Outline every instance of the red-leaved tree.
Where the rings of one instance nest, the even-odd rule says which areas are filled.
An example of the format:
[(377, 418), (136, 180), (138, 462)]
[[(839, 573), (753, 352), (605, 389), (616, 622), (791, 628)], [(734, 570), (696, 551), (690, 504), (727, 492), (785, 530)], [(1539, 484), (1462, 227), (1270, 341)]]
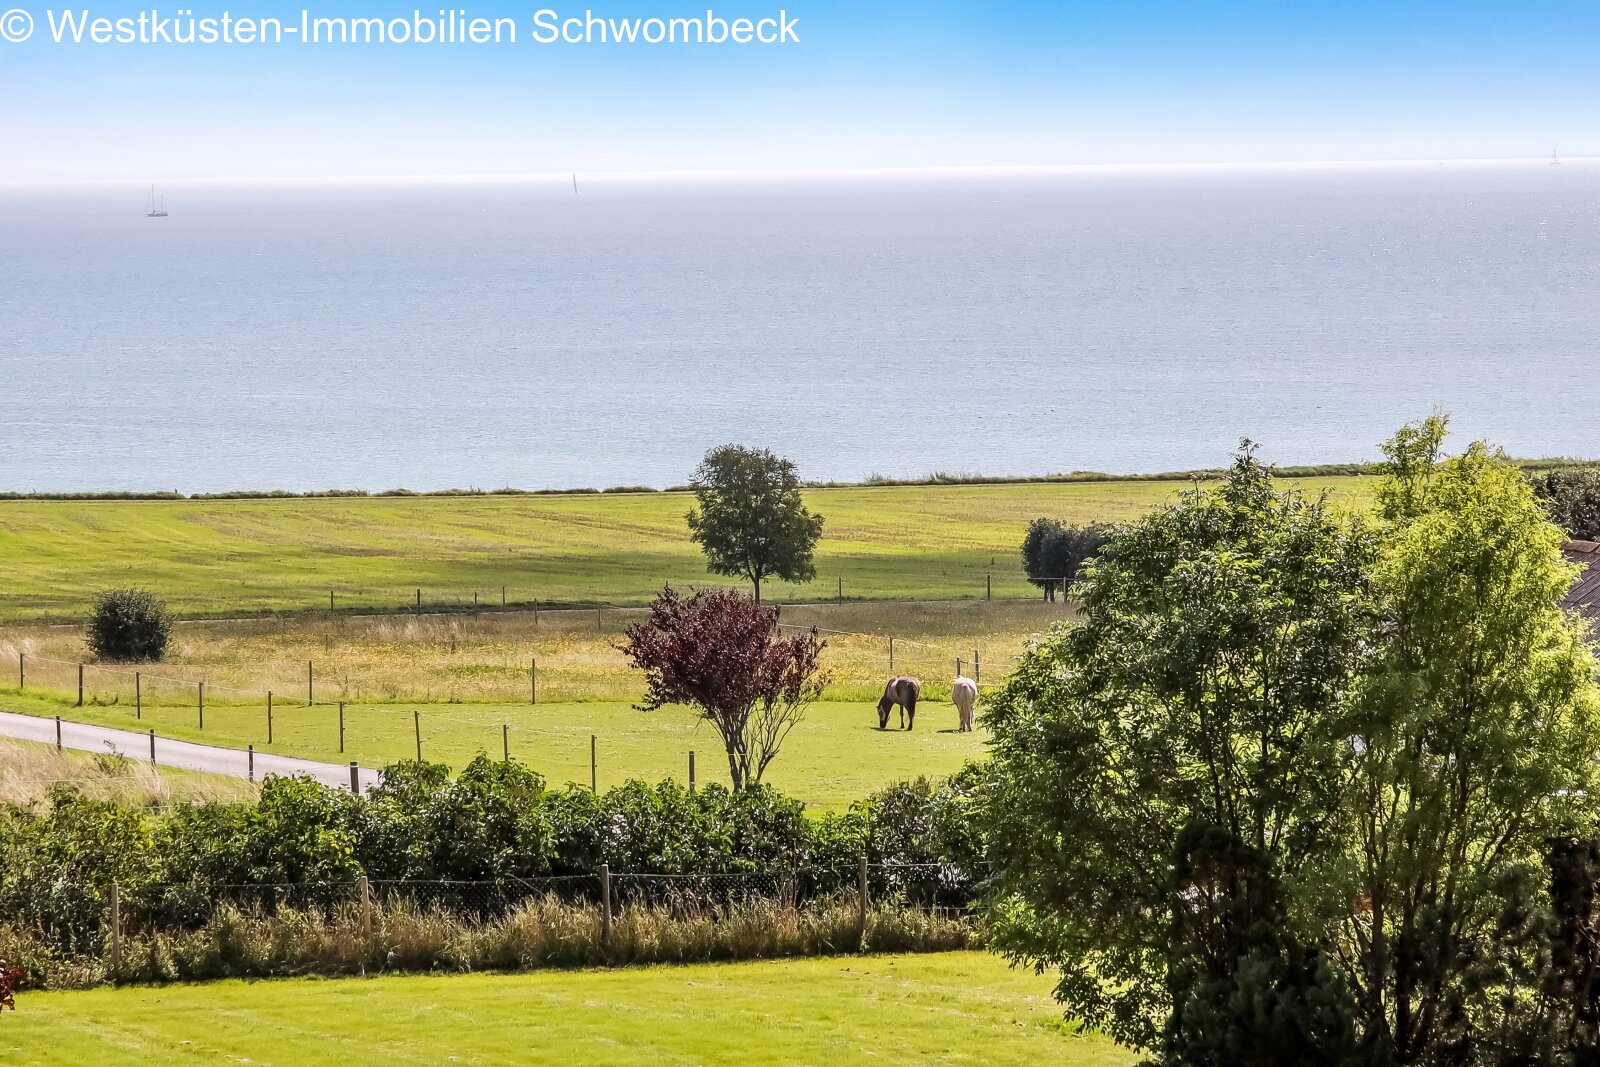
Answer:
[(761, 780), (763, 773), (827, 680), (819, 668), (823, 645), (814, 629), (787, 637), (779, 633), (777, 608), (764, 607), (734, 590), (701, 590), (684, 600), (668, 585), (651, 605), (649, 620), (628, 627), (621, 651), (647, 676), (648, 690), (639, 710), (655, 710), (666, 704), (689, 704), (719, 732), (725, 746), (732, 785), (736, 791)]

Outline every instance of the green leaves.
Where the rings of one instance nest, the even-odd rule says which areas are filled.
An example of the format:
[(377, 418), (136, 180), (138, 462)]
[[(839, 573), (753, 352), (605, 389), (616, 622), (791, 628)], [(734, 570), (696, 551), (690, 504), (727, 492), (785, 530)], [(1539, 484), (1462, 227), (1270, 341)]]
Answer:
[(171, 618), (163, 601), (148, 591), (136, 588), (120, 588), (99, 593), (87, 630), (86, 641), (90, 650), (98, 659), (117, 662), (153, 662), (162, 659), (170, 638)]
[(703, 548), (710, 573), (745, 578), (753, 583), (755, 599), (759, 602), (761, 581), (774, 576), (786, 582), (808, 582), (815, 577), (813, 550), (821, 534), (824, 518), (810, 513), (803, 504), (797, 470), (793, 462), (765, 450), (725, 444), (708, 452), (690, 480), (698, 506), (686, 516), (692, 540)]
[(997, 759), (984, 817), (1002, 880), (990, 917), (992, 943), (1015, 959), (1059, 969), (1068, 1010), (1176, 1063), (1227, 1063), (1253, 1048), (1260, 1063), (1307, 1062), (1289, 1037), (1318, 1032), (1338, 1063), (1361, 1042), (1363, 1061), (1429, 1062), (1528, 1028), (1515, 991), (1542, 958), (1526, 887), (1552, 837), (1591, 832), (1599, 811), (1600, 701), (1593, 658), (1578, 627), (1558, 606), (1573, 576), (1560, 554), (1561, 539), (1518, 470), (1481, 443), (1441, 460), (1445, 421), (1439, 416), (1402, 429), (1384, 449), (1389, 461), (1375, 528), (1275, 487), (1247, 441), (1221, 485), (1184, 492), (1177, 501), (1117, 530), (1088, 569), (1079, 625), (1041, 640), (988, 709)]

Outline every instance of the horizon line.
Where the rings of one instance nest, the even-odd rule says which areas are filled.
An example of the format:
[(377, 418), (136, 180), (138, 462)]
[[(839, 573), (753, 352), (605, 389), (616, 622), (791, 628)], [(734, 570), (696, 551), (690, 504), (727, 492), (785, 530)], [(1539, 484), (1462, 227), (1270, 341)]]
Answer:
[[(187, 185), (523, 184), (546, 181), (566, 181), (575, 176), (607, 182), (758, 181), (968, 177), (1065, 177), (1089, 174), (1372, 169), (1443, 166), (1482, 167), (1550, 164), (1554, 157), (1538, 156), (1409, 158), (1294, 161), (1160, 162), (1127, 162), (1056, 164), (999, 164), (890, 167), (770, 168), (753, 169), (719, 168), (660, 170), (554, 170), (487, 173), (433, 173), (378, 175), (272, 175), (229, 177), (186, 177), (22, 178), (0, 179), (0, 187), (99, 187), (149, 183)], [(1561, 163), (1585, 164), (1600, 161), (1600, 156), (1576, 155), (1559, 159)]]

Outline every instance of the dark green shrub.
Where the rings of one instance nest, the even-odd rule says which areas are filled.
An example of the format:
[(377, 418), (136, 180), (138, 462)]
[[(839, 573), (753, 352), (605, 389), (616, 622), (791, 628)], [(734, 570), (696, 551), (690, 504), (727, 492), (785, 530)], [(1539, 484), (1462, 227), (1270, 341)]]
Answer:
[(1566, 531), (1570, 538), (1582, 540), (1600, 540), (1600, 468), (1555, 469), (1529, 477), (1536, 495), (1544, 505), (1552, 522)]
[(136, 588), (106, 590), (99, 595), (88, 626), (87, 641), (89, 648), (98, 659), (122, 662), (159, 661), (164, 655), (170, 638), (171, 620), (164, 602), (148, 591)]
[(1078, 579), (1086, 562), (1098, 554), (1109, 539), (1111, 528), (1105, 524), (1066, 525), (1057, 520), (1040, 517), (1030, 523), (1021, 546), (1021, 556), (1025, 574), (1030, 581), (1041, 587), (1047, 599), (1051, 599), (1063, 580), (1070, 582)]

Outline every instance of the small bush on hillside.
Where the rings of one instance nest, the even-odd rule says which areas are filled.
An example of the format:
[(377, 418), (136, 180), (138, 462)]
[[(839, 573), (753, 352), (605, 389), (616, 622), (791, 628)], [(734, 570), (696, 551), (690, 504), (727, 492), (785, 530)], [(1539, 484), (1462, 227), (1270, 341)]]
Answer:
[(106, 590), (99, 595), (87, 630), (87, 644), (97, 659), (122, 662), (157, 661), (163, 657), (170, 639), (171, 620), (164, 602), (148, 591), (135, 588)]

